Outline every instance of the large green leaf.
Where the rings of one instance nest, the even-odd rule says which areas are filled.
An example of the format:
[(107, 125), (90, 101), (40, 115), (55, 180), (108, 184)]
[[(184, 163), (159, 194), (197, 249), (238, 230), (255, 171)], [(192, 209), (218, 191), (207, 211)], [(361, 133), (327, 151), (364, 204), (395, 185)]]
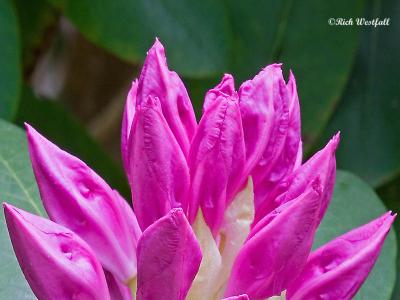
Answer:
[[(28, 155), (25, 133), (20, 129), (4, 121), (0, 120), (0, 138), (2, 141), (0, 144), (0, 202), (7, 202), (21, 208), (39, 215), (44, 215)], [(3, 213), (1, 213), (0, 236), (0, 263), (1, 267), (0, 272), (0, 299), (36, 299), (30, 289), (20, 269), (11, 246), (5, 222)]]
[[(398, 213), (400, 212), (400, 175), (398, 177), (391, 181), (380, 187), (377, 191), (379, 195), (387, 207), (392, 210)], [(400, 257), (398, 254), (397, 261), (397, 274), (399, 274), (396, 279), (396, 283), (392, 297), (392, 300), (396, 300), (400, 299)], [(396, 232), (400, 232), (400, 222), (398, 218), (394, 223)], [(397, 233), (397, 243), (398, 249), (400, 246), (400, 237)]]
[(344, 0), (332, 1), (306, 0), (304, 1), (294, 1), (288, 20), (287, 27), (281, 48), (279, 59), (286, 67), (292, 69), (296, 77), (302, 109), (302, 119), (303, 139), (308, 145), (320, 135), (333, 111), (344, 89), (350, 73), (355, 54), (357, 50), (359, 27), (355, 26), (330, 26), (327, 21), (331, 18), (349, 18), (361, 15), (363, 8), (363, 0), (348, 1)]
[(0, 3), (0, 78), (0, 117), (9, 120), (13, 118), (17, 109), (21, 82), (20, 61), (20, 46), (16, 16), (10, 0), (1, 0)]
[(395, 0), (382, 1), (376, 0), (371, 3), (371, 17), (390, 17), (390, 26), (366, 27), (362, 39), (359, 55), (349, 84), (342, 100), (335, 114), (328, 127), (326, 135), (330, 135), (339, 128), (342, 132), (342, 140), (337, 155), (338, 161), (341, 168), (347, 169), (357, 174), (374, 186), (379, 186), (400, 171), (400, 94), (399, 90), (400, 50), (400, 2)]
[(17, 123), (22, 126), (24, 122), (27, 122), (56, 144), (81, 159), (102, 176), (112, 187), (118, 189), (125, 197), (130, 197), (130, 194), (126, 178), (122, 170), (122, 163), (121, 167), (117, 166), (113, 160), (104, 151), (100, 146), (72, 116), (61, 106), (57, 103), (40, 99), (36, 99), (31, 90), (25, 88), (22, 94), (21, 103), (17, 118)]
[(88, 39), (126, 60), (133, 62), (140, 62), (157, 35), (165, 45), (170, 65), (179, 72), (183, 74), (198, 77), (209, 75), (226, 69), (229, 57), (228, 49), (230, 41), (229, 29), (225, 9), (220, 1), (208, 0), (199, 1), (195, 0), (122, 0), (118, 1), (108, 0), (93, 1), (89, 0), (65, 0), (63, 3), (65, 14)]
[[(315, 241), (315, 247), (319, 246), (352, 229), (361, 225), (365, 224), (383, 214), (386, 210), (379, 198), (371, 188), (364, 182), (353, 174), (343, 171), (339, 171), (337, 175), (336, 183), (333, 197), (330, 205), (317, 233)], [(397, 250), (395, 234), (393, 228), (387, 238), (379, 258), (373, 270), (367, 280), (354, 299), (361, 300), (389, 300), (396, 280), (396, 256)]]

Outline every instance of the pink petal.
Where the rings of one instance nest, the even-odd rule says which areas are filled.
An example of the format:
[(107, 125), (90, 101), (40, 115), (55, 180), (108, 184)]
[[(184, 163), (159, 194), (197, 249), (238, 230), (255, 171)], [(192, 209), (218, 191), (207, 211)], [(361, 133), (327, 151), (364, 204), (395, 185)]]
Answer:
[(165, 299), (174, 300), (179, 300), (184, 299), (199, 268), (202, 256), (199, 244), (182, 210), (180, 209), (173, 209), (169, 214), (158, 220), (146, 229), (139, 241), (138, 246), (138, 285), (137, 300), (152, 300)]
[(161, 104), (163, 114), (172, 132), (185, 155), (188, 155), (191, 140), (195, 132), (197, 125), (193, 108), (185, 87), (182, 81), (176, 73), (168, 69), (167, 63), (163, 46), (157, 38), (155, 43), (148, 52), (140, 75), (137, 92), (137, 104), (139, 105), (146, 101), (148, 96), (157, 97)]
[[(275, 161), (283, 147), (289, 120), (289, 102), (288, 93), (285, 82), (283, 78), (280, 64), (273, 64), (266, 67), (257, 75), (251, 80), (244, 82), (239, 89), (239, 101), (243, 124), (247, 162), (246, 169), (249, 173), (253, 171), (252, 177), (256, 188), (264, 175), (261, 172), (268, 173), (275, 163)], [(260, 165), (254, 172), (253, 169), (256, 165)]]
[(124, 168), (127, 173), (129, 178), (129, 155), (128, 151), (129, 143), (129, 138), (132, 125), (136, 109), (136, 98), (138, 82), (137, 80), (132, 82), (132, 86), (129, 92), (126, 100), (125, 107), (123, 115), (121, 130), (121, 152), (123, 164)]
[(111, 300), (133, 300), (133, 299), (130, 288), (121, 282), (112, 275), (113, 274), (105, 270), (104, 271), (105, 275), (110, 295)]
[(389, 211), (387, 213), (367, 224), (353, 230), (324, 245), (312, 253), (308, 260), (307, 264), (301, 274), (287, 290), (287, 300), (309, 300), (326, 299), (351, 300), (368, 276), (374, 265), (378, 257), (386, 237), (395, 218)]
[(189, 172), (186, 160), (184, 155), (168, 125), (162, 113), (160, 102), (155, 98), (149, 96), (146, 101), (143, 101), (137, 108), (133, 126), (131, 131), (129, 152), (130, 156), (130, 180), (134, 210), (137, 216), (140, 225), (143, 230), (154, 222), (168, 213), (171, 208), (178, 207), (182, 207), (186, 213), (187, 210), (189, 184)]
[(26, 212), (4, 203), (4, 211), (9, 232), (15, 253), (25, 277), (37, 298), (43, 300), (55, 300), (86, 299), (111, 300), (102, 268), (89, 246), (73, 232), (51, 221)]
[(39, 134), (35, 129), (26, 124), (30, 156), (34, 172), (44, 206), (50, 219), (72, 230), (88, 243), (94, 250), (98, 258), (104, 267), (115, 275), (120, 280), (126, 282), (131, 278), (136, 276), (136, 246), (140, 231), (137, 226), (134, 213), (120, 196), (108, 186), (105, 181), (79, 159), (65, 152)]
[(226, 207), (231, 201), (237, 192), (243, 180), (243, 171), (245, 160), (245, 152), (242, 127), (239, 106), (235, 97), (227, 97), (221, 94), (206, 111), (201, 120), (197, 131), (192, 143), (188, 161), (191, 175), (191, 179), (189, 219), (192, 224), (196, 216), (199, 204), (201, 204), (202, 209), (206, 222), (215, 236), (222, 221), (224, 212)]
[(314, 182), (316, 178), (320, 177), (323, 189), (323, 199), (321, 203), (321, 210), (319, 216), (319, 222), (320, 222), (329, 204), (332, 194), (335, 180), (336, 170), (336, 165), (335, 152), (339, 142), (339, 134), (336, 134), (323, 149), (318, 152), (305, 163), (301, 166), (297, 168), (295, 172), (280, 182), (256, 210), (255, 223), (279, 206), (297, 197), (306, 190), (308, 186)]
[(262, 299), (278, 295), (289, 286), (291, 282), (301, 271), (305, 264), (311, 248), (317, 226), (317, 218), (320, 206), (321, 183), (317, 180), (310, 190), (272, 212), (267, 218), (268, 220), (256, 233), (252, 233), (241, 249), (235, 261), (225, 294), (226, 297), (243, 293), (247, 293), (251, 299)]
[[(268, 197), (273, 188), (293, 171), (297, 164), (301, 164), (302, 153), (301, 142), (301, 131), (300, 108), (295, 79), (291, 71), (287, 85), (288, 109), (289, 113), (288, 120), (285, 109), (280, 115), (277, 115), (275, 122), (275, 130), (272, 135), (271, 140), (268, 144), (266, 151), (261, 159), (251, 173), (255, 182), (255, 205), (257, 209)], [(285, 92), (281, 98), (277, 97), (276, 101), (286, 103)]]
[(221, 81), (215, 88), (211, 89), (207, 92), (204, 100), (203, 109), (203, 115), (207, 109), (211, 106), (212, 106), (215, 100), (220, 96), (235, 96), (236, 93), (234, 85), (234, 79), (232, 75), (228, 74), (224, 74), (224, 75)]

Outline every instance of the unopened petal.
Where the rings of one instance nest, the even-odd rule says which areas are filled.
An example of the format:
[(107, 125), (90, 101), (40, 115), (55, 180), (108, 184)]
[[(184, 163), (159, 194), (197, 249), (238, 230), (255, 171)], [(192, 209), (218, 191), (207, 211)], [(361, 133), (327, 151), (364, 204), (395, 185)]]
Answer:
[[(283, 78), (280, 64), (273, 64), (266, 67), (257, 75), (251, 80), (244, 82), (239, 89), (239, 100), (244, 132), (246, 151), (246, 170), (252, 173), (255, 186), (256, 187), (260, 179), (259, 171), (269, 172), (275, 161), (284, 144), (288, 124), (289, 114), (289, 102), (288, 93), (285, 82)], [(259, 165), (258, 172), (252, 172), (255, 165)]]
[(211, 89), (206, 93), (203, 106), (203, 115), (208, 109), (208, 108), (212, 106), (214, 102), (219, 96), (223, 95), (227, 97), (229, 96), (233, 96), (237, 93), (235, 91), (234, 80), (233, 76), (229, 74), (224, 74), (224, 75), (221, 81), (217, 86), (212, 89)]
[(73, 232), (64, 227), (44, 218), (33, 215), (8, 204), (3, 204), (8, 229), (15, 253), (25, 277), (37, 298), (41, 300), (54, 300), (87, 299), (110, 300), (105, 277), (101, 266), (89, 246)]
[(92, 247), (103, 266), (122, 281), (127, 282), (132, 277), (136, 276), (136, 246), (139, 233), (136, 224), (134, 213), (120, 196), (108, 186), (106, 182), (83, 162), (77, 158), (60, 149), (42, 136), (30, 126), (26, 124), (30, 156), (34, 172), (44, 206), (51, 220), (56, 222), (72, 230), (88, 243)]
[(185, 299), (186, 295), (199, 268), (202, 256), (199, 244), (182, 210), (180, 209), (173, 209), (169, 214), (157, 221), (146, 229), (139, 241), (138, 246), (138, 285), (137, 300), (143, 300), (160, 299), (181, 300)]
[(193, 108), (185, 87), (178, 74), (168, 69), (164, 48), (157, 38), (154, 44), (147, 54), (139, 79), (137, 94), (137, 104), (140, 105), (150, 96), (158, 98), (161, 104), (163, 114), (167, 123), (186, 157), (189, 151), (190, 142), (195, 132), (197, 125)]
[(250, 298), (258, 299), (262, 299), (276, 295), (280, 295), (303, 268), (305, 264), (310, 251), (317, 226), (317, 218), (320, 206), (320, 198), (321, 188), (317, 185), (315, 188), (288, 203), (285, 203), (283, 208), (275, 210), (268, 218), (270, 222), (265, 222), (264, 227), (259, 230), (247, 240), (236, 258), (232, 271), (231, 276), (226, 289), (225, 296), (236, 295), (242, 293), (247, 293)]
[(191, 177), (189, 221), (193, 222), (197, 214), (197, 210), (200, 203), (206, 221), (215, 237), (222, 222), (223, 216), (226, 206), (230, 203), (237, 192), (243, 179), (243, 170), (245, 162), (245, 152), (242, 126), (239, 108), (236, 97), (219, 96), (203, 115), (197, 131), (192, 143), (189, 158), (189, 165)]
[(324, 245), (312, 253), (304, 269), (300, 275), (287, 290), (287, 300), (310, 300), (325, 299), (350, 300), (357, 292), (369, 274), (375, 263), (378, 257), (386, 237), (395, 218), (389, 211), (386, 214), (367, 224), (353, 230)]
[(132, 84), (131, 88), (126, 99), (125, 107), (123, 115), (121, 130), (121, 154), (124, 168), (127, 173), (129, 178), (129, 155), (128, 151), (129, 139), (131, 129), (135, 113), (136, 107), (136, 98), (138, 82), (136, 79)]
[(148, 97), (147, 101), (143, 102), (137, 109), (133, 127), (131, 131), (129, 152), (130, 156), (130, 181), (134, 210), (140, 225), (143, 230), (154, 222), (168, 213), (171, 208), (181, 207), (186, 213), (187, 209), (189, 184), (189, 171), (185, 157), (166, 121), (161, 110), (161, 106), (158, 98)]
[(305, 163), (296, 169), (296, 171), (279, 183), (262, 203), (256, 209), (255, 223), (279, 206), (297, 197), (302, 193), (314, 182), (316, 178), (319, 178), (321, 182), (323, 191), (321, 206), (321, 210), (319, 214), (319, 222), (321, 221), (331, 199), (335, 181), (336, 169), (336, 163), (335, 152), (339, 142), (339, 134), (336, 134), (324, 148), (315, 154)]

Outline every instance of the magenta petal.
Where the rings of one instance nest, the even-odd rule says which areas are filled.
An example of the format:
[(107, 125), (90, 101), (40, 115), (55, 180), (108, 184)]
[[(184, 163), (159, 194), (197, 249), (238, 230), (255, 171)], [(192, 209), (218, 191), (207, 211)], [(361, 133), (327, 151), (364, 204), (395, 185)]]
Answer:
[(351, 231), (322, 246), (311, 254), (306, 266), (299, 277), (295, 281), (287, 290), (287, 300), (306, 300), (329, 299), (348, 300), (352, 299), (367, 277), (372, 269), (378, 257), (386, 237), (395, 218), (389, 211), (387, 213), (369, 223)]
[[(288, 107), (289, 115), (287, 116), (284, 106), (283, 111), (277, 111), (274, 122), (275, 129), (272, 133), (271, 137), (263, 156), (253, 170), (251, 174), (254, 180), (255, 188), (255, 201), (256, 211), (260, 204), (267, 200), (270, 192), (274, 189), (274, 187), (293, 171), (297, 164), (301, 163), (302, 150), (301, 145), (301, 130), (300, 109), (295, 80), (291, 71), (287, 85)], [(282, 96), (277, 96), (275, 100), (286, 103), (285, 93), (282, 93)]]
[(219, 96), (224, 95), (227, 97), (229, 96), (233, 96), (237, 93), (235, 91), (234, 80), (233, 76), (229, 74), (224, 74), (224, 75), (221, 81), (215, 88), (211, 89), (207, 92), (204, 100), (203, 109), (203, 115), (207, 109), (211, 106), (212, 106), (214, 102)]
[(317, 179), (309, 191), (272, 212), (268, 217), (268, 222), (264, 222), (264, 226), (260, 229), (247, 240), (240, 251), (235, 261), (225, 294), (226, 297), (243, 293), (247, 293), (251, 299), (263, 299), (277, 295), (287, 288), (291, 282), (302, 270), (307, 260), (313, 241), (317, 225), (317, 218), (320, 207), (321, 186)]
[(124, 284), (122, 283), (117, 279), (115, 277), (113, 274), (105, 270), (104, 271), (105, 275), (111, 300), (133, 300), (132, 294), (130, 288)]
[(182, 210), (180, 209), (173, 209), (169, 214), (158, 220), (146, 229), (139, 241), (138, 246), (138, 285), (137, 300), (152, 300), (165, 299), (174, 300), (178, 300), (185, 299), (186, 295), (199, 268), (202, 256), (199, 244)]
[(192, 223), (196, 217), (199, 204), (201, 204), (202, 211), (206, 222), (215, 236), (222, 221), (224, 212), (226, 207), (233, 198), (243, 180), (243, 171), (245, 160), (245, 152), (241, 119), (237, 99), (233, 97), (228, 97), (221, 95), (214, 102), (205, 112), (201, 120), (197, 131), (192, 143), (189, 158), (189, 165), (191, 177), (190, 200), (189, 219)]
[(148, 96), (157, 97), (161, 104), (163, 114), (169, 126), (184, 154), (188, 155), (191, 140), (195, 132), (197, 125), (193, 108), (185, 87), (182, 81), (176, 73), (168, 69), (167, 63), (163, 46), (157, 38), (155, 43), (148, 52), (140, 75), (137, 92), (137, 104), (139, 105), (146, 101)]
[(132, 210), (118, 194), (110, 188), (105, 181), (79, 159), (65, 152), (39, 134), (36, 130), (26, 124), (30, 156), (34, 172), (44, 206), (50, 219), (72, 230), (88, 243), (94, 250), (103, 267), (113, 273), (119, 280), (127, 282), (131, 278), (136, 276), (136, 245), (140, 232), (135, 224), (136, 218)]
[(132, 82), (132, 86), (129, 92), (126, 100), (125, 107), (123, 115), (121, 130), (121, 154), (124, 168), (127, 173), (129, 178), (129, 155), (128, 151), (129, 143), (129, 138), (132, 125), (135, 113), (136, 107), (136, 98), (138, 82), (137, 80)]
[(185, 212), (187, 211), (187, 199), (189, 187), (189, 172), (186, 160), (184, 155), (169, 127), (162, 113), (160, 104), (157, 98), (149, 97), (147, 100), (142, 102), (137, 108), (136, 114), (130, 137), (130, 180), (134, 210), (137, 216), (140, 225), (143, 230), (154, 222), (168, 213), (171, 208), (182, 207)]
[(336, 165), (335, 152), (339, 142), (339, 134), (336, 134), (324, 148), (315, 154), (305, 163), (294, 171), (294, 173), (287, 177), (279, 183), (269, 195), (270, 196), (261, 203), (256, 211), (255, 223), (279, 206), (297, 197), (306, 190), (308, 186), (314, 182), (316, 178), (319, 178), (321, 182), (323, 190), (321, 205), (321, 210), (319, 216), (319, 222), (320, 222), (329, 204), (333, 191), (336, 173)]
[(262, 180), (262, 174), (257, 174), (263, 171), (268, 173), (270, 168), (274, 165), (277, 155), (281, 150), (284, 144), (288, 125), (289, 113), (289, 104), (288, 91), (282, 75), (281, 64), (273, 64), (266, 67), (257, 75), (251, 80), (244, 82), (239, 89), (239, 100), (241, 113), (242, 117), (246, 151), (247, 164), (246, 169), (250, 173), (256, 165), (259, 165), (258, 172), (252, 175), (256, 189), (258, 182)]
[(8, 229), (15, 253), (26, 279), (37, 298), (41, 300), (55, 300), (88, 299), (111, 300), (102, 268), (89, 246), (75, 234), (66, 228), (44, 218), (31, 214), (7, 204), (3, 204)]

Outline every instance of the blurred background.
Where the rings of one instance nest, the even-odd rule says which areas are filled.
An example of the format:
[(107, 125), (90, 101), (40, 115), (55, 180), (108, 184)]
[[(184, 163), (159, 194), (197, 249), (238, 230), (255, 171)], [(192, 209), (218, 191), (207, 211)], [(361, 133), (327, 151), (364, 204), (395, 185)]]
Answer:
[[(400, 212), (400, 0), (344, 0), (330, 1), (310, 0), (250, 1), (228, 0), (78, 0), (0, 0), (0, 118), (21, 126), (26, 120), (52, 140), (84, 160), (126, 196), (130, 193), (122, 171), (119, 148), (119, 133), (124, 101), (132, 80), (137, 77), (147, 50), (157, 35), (165, 46), (170, 68), (178, 72), (184, 80), (199, 118), (205, 91), (218, 83), (224, 72), (234, 73), (237, 88), (242, 81), (252, 78), (264, 66), (273, 62), (282, 62), (286, 78), (290, 68), (296, 76), (301, 105), (303, 139), (306, 158), (322, 145), (337, 131), (341, 130), (341, 143), (337, 155), (338, 167), (358, 175), (374, 188), (388, 208)], [(356, 26), (356, 18), (390, 18), (388, 26)], [(329, 18), (353, 18), (353, 26), (329, 25)], [(396, 289), (392, 299), (400, 299), (400, 284)]]

